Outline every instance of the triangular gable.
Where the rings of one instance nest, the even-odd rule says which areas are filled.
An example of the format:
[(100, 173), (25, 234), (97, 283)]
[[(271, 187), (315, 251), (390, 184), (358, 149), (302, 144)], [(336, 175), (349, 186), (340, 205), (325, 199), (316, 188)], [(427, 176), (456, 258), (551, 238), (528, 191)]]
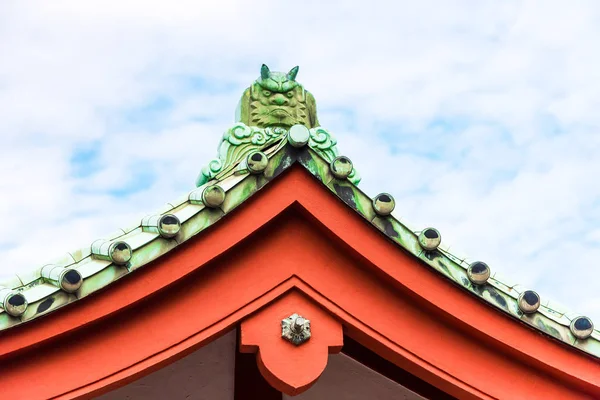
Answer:
[[(391, 361), (440, 388), (463, 398), (485, 398), (498, 395), (510, 384), (513, 391), (527, 393), (527, 382), (537, 382), (549, 393), (570, 397), (600, 394), (600, 353), (600, 333), (587, 325), (588, 320), (561, 313), (545, 306), (533, 291), (520, 292), (494, 278), (484, 263), (466, 263), (439, 246), (439, 232), (430, 229), (414, 232), (391, 215), (394, 199), (386, 193), (370, 198), (348, 179), (355, 172), (349, 159), (339, 156), (333, 140), (325, 147), (315, 138), (330, 134), (321, 128), (294, 127), (259, 150), (242, 154), (232, 168), (219, 170), (198, 188), (133, 227), (20, 278), (2, 284), (0, 322), (0, 365), (5, 372), (0, 378), (0, 386), (13, 390), (11, 398), (29, 392), (22, 385), (35, 369), (47, 371), (33, 392), (69, 398), (105, 391), (178, 358), (290, 293), (297, 293), (324, 310), (354, 338)], [(59, 385), (61, 365), (97, 356), (102, 367), (71, 374), (71, 381)], [(475, 368), (497, 372), (497, 382), (484, 382), (468, 369)], [(92, 294), (89, 299), (39, 321), (23, 324)], [(162, 340), (133, 339), (146, 330), (160, 331)], [(125, 358), (106, 351), (123, 347)], [(245, 346), (245, 351), (258, 351), (259, 344)], [(191, 318), (177, 318), (183, 312)]]

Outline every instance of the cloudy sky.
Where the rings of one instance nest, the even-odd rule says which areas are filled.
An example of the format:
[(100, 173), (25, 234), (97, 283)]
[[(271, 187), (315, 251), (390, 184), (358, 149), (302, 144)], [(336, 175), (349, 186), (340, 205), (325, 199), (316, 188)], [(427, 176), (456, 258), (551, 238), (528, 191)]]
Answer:
[(485, 261), (510, 283), (520, 283), (600, 323), (600, 56), (600, 1), (368, 1), (246, 1), (38, 1), (0, 0), (0, 221), (0, 277), (31, 269), (133, 222), (192, 189), (200, 168), (214, 155), (222, 132), (233, 122), (234, 109), (243, 90), (258, 76), (261, 63), (283, 71), (300, 64), (299, 81), (316, 96), (321, 124), (336, 134), (341, 152), (351, 158), (363, 177), (361, 186), (370, 196), (386, 190), (397, 198), (397, 214), (415, 227), (433, 226), (441, 230), (444, 242), (461, 254)]

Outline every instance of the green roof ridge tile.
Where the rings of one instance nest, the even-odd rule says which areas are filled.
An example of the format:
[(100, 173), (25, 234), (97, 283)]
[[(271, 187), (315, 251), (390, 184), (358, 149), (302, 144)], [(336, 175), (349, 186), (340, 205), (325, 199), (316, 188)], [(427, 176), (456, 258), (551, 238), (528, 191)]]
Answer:
[[(74, 293), (68, 293), (41, 276), (41, 268), (7, 279), (0, 285), (0, 289), (21, 292), (30, 304), (22, 315), (15, 317), (0, 309), (0, 330), (8, 329), (23, 322), (34, 319), (101, 289), (158, 258), (195, 236), (225, 216), (285, 170), (297, 162), (334, 194), (393, 242), (458, 286), (529, 326), (569, 345), (596, 357), (600, 357), (600, 330), (594, 329), (587, 339), (577, 339), (570, 328), (571, 321), (581, 315), (560, 309), (544, 298), (534, 313), (523, 313), (519, 306), (519, 298), (526, 290), (517, 284), (507, 284), (494, 270), (492, 276), (477, 284), (470, 275), (471, 263), (466, 257), (452, 254), (450, 246), (438, 244), (428, 251), (418, 239), (422, 231), (413, 229), (393, 213), (393, 206), (379, 203), (358, 188), (359, 176), (349, 159), (340, 157), (333, 135), (318, 124), (314, 97), (295, 81), (297, 67), (286, 75), (269, 71), (264, 65), (260, 78), (243, 93), (238, 112), (238, 122), (225, 132), (219, 148), (219, 156), (203, 169), (198, 180), (198, 187), (161, 208), (154, 216), (172, 215), (181, 228), (172, 236), (164, 237), (157, 231), (143, 227), (144, 219), (126, 229), (122, 229), (92, 245), (65, 255), (56, 262), (59, 267), (76, 269), (84, 280)], [(289, 99), (298, 99), (299, 112), (290, 111), (288, 120), (282, 114), (275, 119), (256, 111), (256, 103), (273, 94), (281, 99), (285, 93)], [(102, 252), (121, 241), (127, 243), (131, 254), (119, 263), (109, 254), (99, 254), (97, 246), (103, 243)], [(260, 174), (249, 170), (248, 157), (258, 152), (269, 160)], [(217, 184), (225, 194), (223, 201), (204, 204), (204, 191)], [(387, 202), (394, 200), (390, 195), (384, 194)]]

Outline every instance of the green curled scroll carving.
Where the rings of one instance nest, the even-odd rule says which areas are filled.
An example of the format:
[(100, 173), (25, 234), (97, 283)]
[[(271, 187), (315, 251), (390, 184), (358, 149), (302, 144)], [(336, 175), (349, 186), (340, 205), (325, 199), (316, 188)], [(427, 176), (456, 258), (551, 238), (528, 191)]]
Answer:
[[(236, 111), (236, 124), (226, 131), (218, 148), (218, 157), (210, 161), (208, 165), (203, 167), (195, 185), (200, 186), (213, 179), (224, 176), (229, 172), (252, 151), (265, 149), (284, 140), (290, 127), (299, 124), (309, 128), (310, 136), (308, 145), (330, 162), (339, 155), (335, 140), (329, 132), (320, 126), (317, 117), (316, 102), (311, 93), (306, 90), (295, 80), (300, 67), (293, 67), (288, 73), (274, 72), (263, 64), (260, 77), (243, 93)], [(357, 185), (360, 179), (355, 169), (348, 178)]]
[[(323, 158), (329, 162), (333, 161), (340, 153), (337, 147), (337, 141), (329, 131), (321, 127), (309, 129), (310, 135), (308, 145)], [(361, 179), (360, 175), (354, 167), (348, 178), (353, 184), (358, 185)]]
[(275, 127), (261, 128), (252, 126), (248, 126), (242, 123), (236, 123), (223, 134), (223, 138), (218, 149), (218, 158), (211, 160), (207, 166), (203, 167), (195, 185), (200, 186), (220, 175), (223, 175), (230, 171), (251, 152), (255, 150), (261, 150), (283, 140), (286, 136), (287, 130), (280, 127)]

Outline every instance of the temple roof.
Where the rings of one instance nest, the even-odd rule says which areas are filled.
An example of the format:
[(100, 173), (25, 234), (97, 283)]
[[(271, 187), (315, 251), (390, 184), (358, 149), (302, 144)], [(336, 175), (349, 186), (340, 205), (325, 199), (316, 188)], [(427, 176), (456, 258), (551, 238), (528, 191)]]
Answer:
[[(112, 283), (136, 271), (188, 241), (202, 234), (295, 164), (299, 164), (328, 190), (380, 232), (383, 238), (396, 244), (400, 250), (408, 252), (423, 265), (506, 315), (567, 345), (600, 358), (600, 333), (588, 318), (560, 309), (533, 291), (503, 280), (483, 262), (470, 260), (453, 254), (441, 240), (440, 232), (432, 228), (416, 228), (393, 215), (396, 200), (385, 192), (371, 197), (358, 188), (359, 177), (349, 158), (340, 155), (332, 134), (322, 127), (299, 124), (288, 126), (250, 126), (239, 122), (226, 131), (219, 148), (219, 158), (212, 161), (200, 175), (197, 187), (143, 219), (81, 249), (70, 252), (44, 266), (22, 273), (0, 283), (0, 330), (5, 330), (38, 318), (100, 290), (109, 289)], [(305, 98), (310, 98), (298, 84), (292, 88)]]

